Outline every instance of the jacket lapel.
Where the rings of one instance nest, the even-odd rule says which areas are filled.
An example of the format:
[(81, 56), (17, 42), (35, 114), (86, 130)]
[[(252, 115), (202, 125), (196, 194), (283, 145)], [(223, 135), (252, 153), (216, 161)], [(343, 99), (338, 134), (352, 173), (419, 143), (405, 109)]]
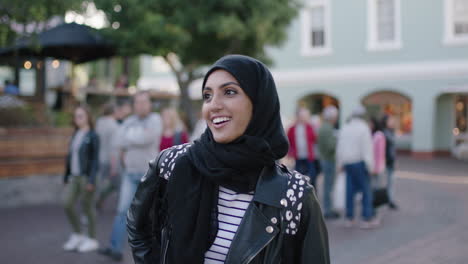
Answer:
[(278, 220), (280, 217), (280, 211), (282, 207), (281, 200), (285, 195), (287, 186), (287, 177), (279, 171), (279, 166), (273, 166), (264, 168), (259, 179), (253, 200), (247, 209), (230, 247), (225, 263), (230, 264), (248, 263), (264, 249), (274, 238), (280, 231)]
[(279, 232), (280, 230), (276, 225), (272, 224), (270, 220), (260, 210), (255, 203), (251, 203), (245, 214), (233, 240), (228, 254), (226, 260), (225, 264), (241, 264), (248, 263), (264, 248), (268, 245)]

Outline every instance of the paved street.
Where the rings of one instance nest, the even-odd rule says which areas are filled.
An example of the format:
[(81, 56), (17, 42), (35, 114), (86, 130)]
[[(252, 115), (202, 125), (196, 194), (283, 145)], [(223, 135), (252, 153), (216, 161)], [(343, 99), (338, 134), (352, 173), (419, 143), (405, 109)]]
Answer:
[[(413, 264), (417, 263), (432, 264), (468, 264), (468, 163), (446, 159), (441, 159), (430, 161), (419, 161), (408, 158), (400, 158), (398, 176), (396, 183), (396, 197), (401, 210), (393, 211), (383, 208), (379, 211), (383, 217), (383, 226), (374, 230), (347, 229), (341, 226), (341, 221), (328, 222), (330, 236), (332, 263), (343, 264), (365, 263), (380, 264)], [(112, 263), (96, 253), (83, 254), (64, 252), (61, 248), (68, 235), (69, 230), (62, 208), (50, 205), (0, 210), (0, 262), (12, 264), (45, 263), (59, 264), (96, 263)], [(112, 225), (113, 209), (111, 205), (99, 215), (98, 236), (101, 242), (106, 241)], [(132, 263), (128, 250), (123, 263)]]

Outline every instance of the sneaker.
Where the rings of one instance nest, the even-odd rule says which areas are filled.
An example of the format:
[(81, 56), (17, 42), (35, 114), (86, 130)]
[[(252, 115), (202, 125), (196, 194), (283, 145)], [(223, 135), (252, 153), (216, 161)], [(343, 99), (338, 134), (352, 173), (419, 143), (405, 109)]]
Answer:
[(344, 222), (343, 226), (346, 228), (350, 228), (354, 226), (355, 225), (355, 221), (353, 220), (346, 219)]
[(331, 211), (327, 213), (324, 216), (325, 219), (338, 219), (340, 216), (341, 215), (337, 212), (335, 211)]
[(98, 251), (98, 253), (106, 256), (110, 258), (115, 261), (120, 261), (124, 258), (123, 257), (122, 253), (116, 252), (115, 252), (110, 248), (106, 247), (108, 248), (100, 248)]
[(112, 250), (111, 248), (107, 247), (105, 248), (100, 248), (98, 249), (98, 253), (106, 256), (111, 256), (113, 251)]
[(67, 251), (72, 251), (77, 249), (83, 241), (85, 237), (83, 235), (76, 233), (72, 233), (70, 237), (66, 243), (64, 244), (63, 249)]
[(380, 224), (380, 220), (376, 218), (374, 218), (374, 219), (366, 221), (364, 221), (360, 224), (360, 228), (363, 229), (373, 229), (379, 226)]
[(390, 202), (389, 204), (389, 208), (393, 210), (398, 210), (398, 206), (393, 202)]
[(78, 252), (84, 253), (96, 250), (99, 248), (99, 244), (97, 240), (87, 237), (85, 237), (83, 241), (79, 246), (78, 248)]

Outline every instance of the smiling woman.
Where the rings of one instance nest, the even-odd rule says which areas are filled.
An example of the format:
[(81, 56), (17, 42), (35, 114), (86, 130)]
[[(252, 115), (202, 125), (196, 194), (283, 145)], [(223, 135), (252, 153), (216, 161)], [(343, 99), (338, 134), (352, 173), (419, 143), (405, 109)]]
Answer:
[(264, 64), (252, 58), (240, 55), (229, 55), (218, 60), (205, 75), (202, 92), (203, 98), (202, 114), (209, 127), (200, 138), (192, 144), (174, 147), (165, 151), (156, 159), (150, 163), (150, 167), (138, 189), (128, 214), (127, 225), (135, 263), (203, 263), (207, 264), (262, 263), (278, 264), (283, 263), (329, 263), (328, 236), (314, 189), (310, 184), (308, 178), (276, 162), (287, 154), (289, 146), (279, 114), (280, 106), (275, 84), (270, 72)]

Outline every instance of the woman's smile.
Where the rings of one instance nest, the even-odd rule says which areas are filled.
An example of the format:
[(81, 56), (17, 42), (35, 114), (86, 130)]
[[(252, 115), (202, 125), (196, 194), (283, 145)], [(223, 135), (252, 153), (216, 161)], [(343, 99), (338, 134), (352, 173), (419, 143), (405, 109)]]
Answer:
[(230, 122), (232, 118), (231, 117), (223, 116), (219, 116), (217, 117), (213, 117), (211, 121), (213, 124), (214, 128), (219, 129), (224, 127)]

